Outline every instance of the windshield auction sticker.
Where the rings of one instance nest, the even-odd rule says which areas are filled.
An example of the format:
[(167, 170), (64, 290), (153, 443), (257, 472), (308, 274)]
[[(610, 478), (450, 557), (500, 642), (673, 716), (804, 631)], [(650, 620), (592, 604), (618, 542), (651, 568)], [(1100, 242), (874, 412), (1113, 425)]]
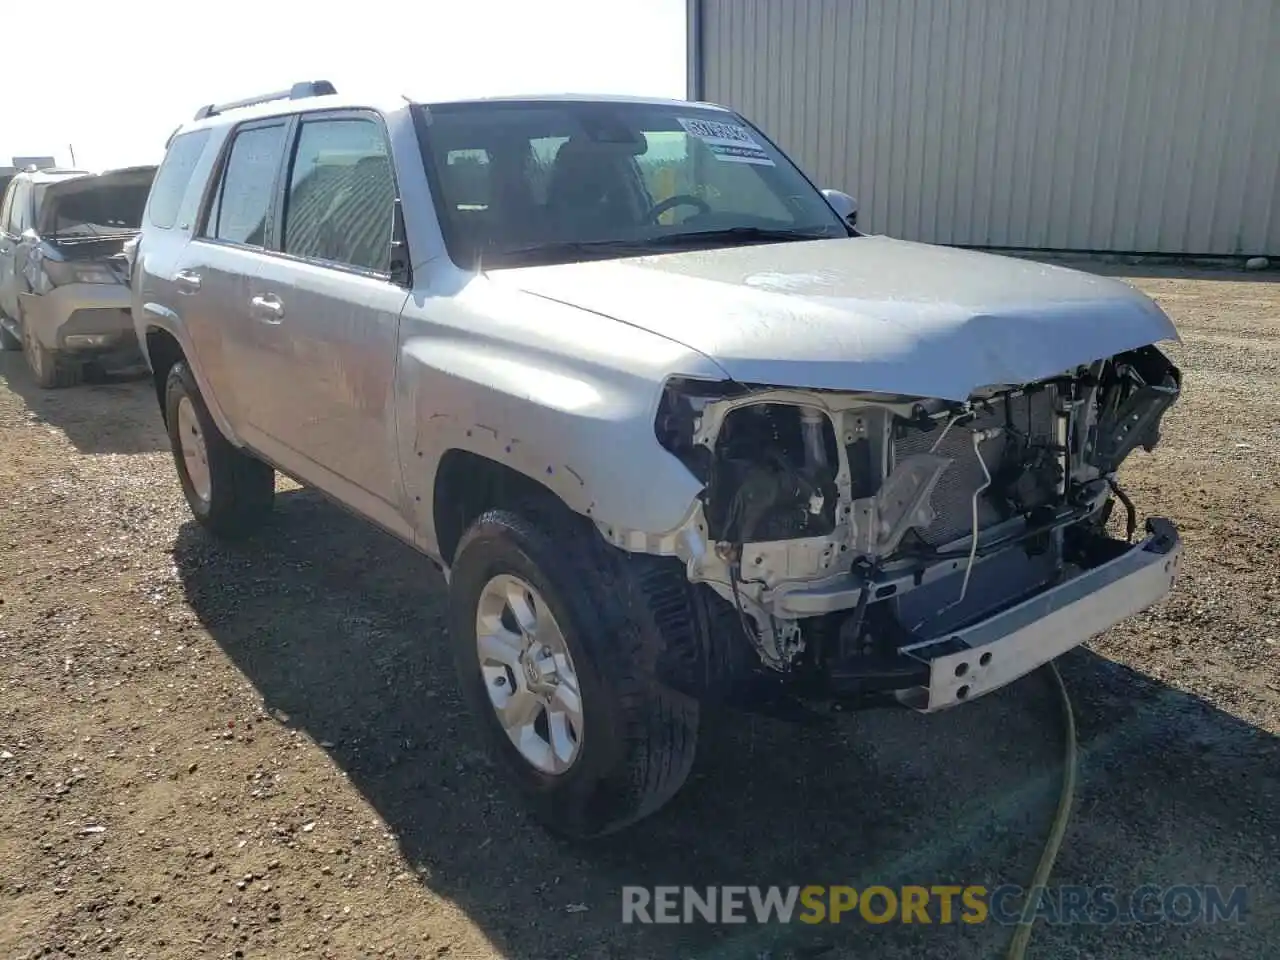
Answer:
[(738, 124), (698, 119), (678, 118), (678, 121), (688, 134), (701, 140), (718, 160), (774, 166), (774, 161), (768, 156), (763, 148), (751, 135), (747, 128)]

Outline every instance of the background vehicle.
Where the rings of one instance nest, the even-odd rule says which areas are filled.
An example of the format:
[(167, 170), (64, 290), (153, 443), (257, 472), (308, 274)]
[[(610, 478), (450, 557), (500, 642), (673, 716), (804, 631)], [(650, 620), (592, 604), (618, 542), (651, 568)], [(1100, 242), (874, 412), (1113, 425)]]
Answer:
[(52, 169), (16, 174), (0, 205), (0, 347), (23, 350), (37, 382), (44, 387), (66, 386), (79, 381), (84, 363), (139, 360), (129, 309), (128, 272), (121, 246), (136, 234), (155, 166), (142, 166), (94, 174), (76, 170)]
[(154, 375), (184, 493), (197, 520), (219, 535), (257, 529), (273, 504), (273, 467), (314, 486), (426, 553), (448, 572), (451, 638), (462, 687), (504, 764), (541, 820), (575, 837), (612, 831), (656, 809), (684, 782), (693, 758), (702, 703), (796, 712), (815, 699), (942, 710), (996, 689), (1158, 599), (1170, 589), (1181, 549), (1175, 529), (1155, 519), (1139, 544), (1107, 536), (1117, 466), (1135, 447), (1155, 444), (1161, 415), (1180, 393), (1180, 374), (1151, 343), (1177, 335), (1158, 306), (1126, 285), (1039, 264), (858, 234), (850, 197), (821, 194), (759, 130), (723, 107), (670, 101), (561, 97), (426, 104), (341, 99), (328, 84), (306, 84), (252, 101), (204, 108), (175, 134), (154, 184), (134, 263), (134, 317)]

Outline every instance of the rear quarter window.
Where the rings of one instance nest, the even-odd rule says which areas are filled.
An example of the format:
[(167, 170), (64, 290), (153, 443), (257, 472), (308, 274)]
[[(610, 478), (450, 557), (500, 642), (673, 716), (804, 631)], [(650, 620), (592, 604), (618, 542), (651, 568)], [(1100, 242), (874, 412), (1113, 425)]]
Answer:
[(151, 189), (148, 204), (147, 220), (151, 225), (164, 229), (171, 229), (175, 224), (186, 192), (211, 132), (206, 129), (179, 135), (172, 142), (158, 171)]

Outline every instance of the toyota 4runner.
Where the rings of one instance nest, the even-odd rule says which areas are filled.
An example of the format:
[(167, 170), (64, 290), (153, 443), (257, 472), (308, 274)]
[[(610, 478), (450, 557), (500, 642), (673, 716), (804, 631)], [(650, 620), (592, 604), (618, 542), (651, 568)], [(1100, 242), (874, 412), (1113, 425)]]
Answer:
[[(1182, 547), (1172, 524), (1151, 518), (1138, 533), (1135, 509), (1115, 479), (1128, 454), (1156, 444), (1161, 416), (1180, 394), (1180, 373), (1153, 344), (1178, 336), (1163, 311), (1127, 284), (1049, 265), (862, 234), (848, 195), (818, 190), (762, 132), (733, 111), (702, 103), (573, 96), (434, 103), (348, 99), (316, 81), (253, 100), (205, 107), (170, 139), (134, 254), (133, 313), (169, 433), (180, 483), (197, 521), (221, 536), (254, 531), (271, 509), (276, 469), (315, 488), (434, 559), (449, 580), (451, 642), (462, 688), (504, 765), (542, 821), (569, 836), (604, 834), (654, 811), (680, 787), (692, 764), (701, 708), (711, 703), (792, 715), (828, 701), (942, 711), (996, 690), (1158, 600), (1171, 589)], [(1125, 509), (1124, 537), (1106, 532), (1117, 501)]]
[(94, 174), (79, 170), (53, 169), (24, 171), (13, 178), (0, 205), (0, 349), (22, 350), (37, 384), (45, 389), (77, 384), (87, 364), (135, 366), (139, 360), (130, 309), (126, 247), (135, 237), (156, 167), (138, 166)]

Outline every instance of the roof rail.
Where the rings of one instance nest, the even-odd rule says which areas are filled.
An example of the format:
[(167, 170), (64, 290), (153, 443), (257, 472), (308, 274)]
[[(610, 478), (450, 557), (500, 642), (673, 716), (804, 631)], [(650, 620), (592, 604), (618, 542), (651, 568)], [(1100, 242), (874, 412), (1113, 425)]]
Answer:
[(206, 118), (219, 115), (227, 111), (280, 100), (289, 99), (294, 100), (336, 94), (335, 86), (329, 81), (319, 80), (317, 81), (304, 81), (293, 84), (289, 89), (220, 104), (209, 104), (200, 108), (195, 115), (195, 120), (202, 120)]

